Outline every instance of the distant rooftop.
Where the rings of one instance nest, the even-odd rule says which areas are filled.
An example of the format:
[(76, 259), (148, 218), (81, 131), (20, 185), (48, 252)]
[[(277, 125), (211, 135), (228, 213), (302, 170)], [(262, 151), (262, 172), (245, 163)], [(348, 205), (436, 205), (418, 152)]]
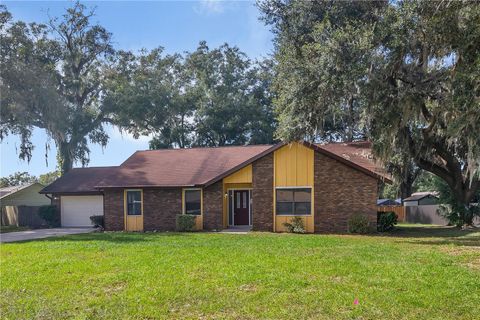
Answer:
[(425, 192), (418, 192), (414, 193), (409, 197), (404, 199), (403, 201), (417, 201), (427, 197), (433, 197), (438, 198), (438, 192), (432, 191), (430, 191)]
[(10, 194), (15, 193), (21, 190), (31, 186), (32, 185), (37, 184), (39, 183), (33, 182), (35, 183), (22, 184), (24, 185), (16, 186), (11, 186), (0, 188), (0, 198), (2, 198)]

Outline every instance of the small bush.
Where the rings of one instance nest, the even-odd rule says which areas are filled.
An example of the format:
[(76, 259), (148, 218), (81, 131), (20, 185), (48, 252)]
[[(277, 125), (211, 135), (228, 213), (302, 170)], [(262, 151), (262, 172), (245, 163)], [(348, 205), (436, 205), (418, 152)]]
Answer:
[(370, 223), (368, 217), (364, 215), (360, 214), (354, 214), (349, 218), (348, 223), (348, 233), (366, 234), (370, 232)]
[(382, 232), (393, 230), (395, 225), (397, 224), (397, 220), (398, 216), (393, 212), (379, 212), (377, 215), (377, 231)]
[(178, 214), (176, 217), (176, 230), (182, 232), (194, 231), (195, 223), (196, 216), (194, 215), (182, 214)]
[(96, 228), (100, 227), (103, 228), (104, 228), (104, 216), (102, 215), (92, 215), (94, 216), (90, 216), (90, 218), (92, 225)]
[(293, 233), (304, 233), (306, 232), (302, 217), (294, 217), (288, 222), (283, 223), (284, 226), (286, 227), (288, 232)]
[(50, 205), (40, 206), (38, 212), (38, 216), (44, 220), (48, 225), (50, 227), (59, 227), (60, 225), (60, 215), (58, 211), (56, 206), (55, 206)]

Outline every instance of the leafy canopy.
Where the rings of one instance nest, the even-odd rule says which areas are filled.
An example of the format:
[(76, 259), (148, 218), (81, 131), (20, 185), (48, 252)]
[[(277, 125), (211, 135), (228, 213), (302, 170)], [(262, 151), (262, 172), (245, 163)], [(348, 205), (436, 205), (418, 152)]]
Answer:
[(88, 141), (105, 146), (108, 138), (102, 124), (111, 120), (102, 108), (101, 99), (106, 74), (105, 70), (114, 56), (111, 40), (111, 34), (99, 25), (90, 23), (94, 13), (76, 1), (61, 18), (52, 18), (47, 25), (13, 21), (5, 7), (1, 7), (0, 76), (1, 102), (0, 139), (11, 133), (21, 136), (20, 158), (30, 160), (34, 146), (31, 142), (31, 137), (34, 127), (44, 129), (55, 143), (62, 172), (69, 171), (77, 160), (84, 165), (88, 162)]
[(271, 78), (271, 64), (268, 60), (261, 63), (254, 63), (236, 47), (232, 47), (227, 44), (211, 50), (205, 42), (201, 42), (195, 51), (184, 55), (176, 54), (172, 55), (164, 54), (162, 47), (149, 51), (143, 50), (138, 56), (128, 52), (120, 52), (114, 75), (108, 83), (104, 104), (115, 111), (115, 122), (123, 128), (136, 136), (143, 134), (153, 134), (154, 138), (150, 143), (150, 148), (164, 148), (200, 146), (216, 146), (252, 143), (272, 143), (275, 123), (269, 89)]
[(480, 23), (480, 6), (477, 2), (429, 1), (366, 2), (354, 1), (340, 2), (320, 1), (316, 2), (271, 0), (258, 3), (266, 22), (272, 25), (275, 35), (277, 68), (274, 84), (279, 122), (279, 137), (286, 140), (302, 138), (317, 139), (328, 135), (327, 124), (332, 121), (346, 121), (345, 109), (352, 98), (360, 116), (356, 122), (373, 142), (375, 154), (383, 160), (388, 161), (399, 154), (413, 160), (417, 166), (433, 173), (446, 182), (459, 205), (467, 208), (480, 184)]

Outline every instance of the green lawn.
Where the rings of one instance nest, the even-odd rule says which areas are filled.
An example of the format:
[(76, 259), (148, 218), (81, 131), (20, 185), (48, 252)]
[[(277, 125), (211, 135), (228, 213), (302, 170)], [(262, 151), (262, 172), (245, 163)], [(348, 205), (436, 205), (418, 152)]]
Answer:
[(67, 318), (90, 319), (155, 319), (159, 318), (248, 319), (478, 319), (480, 312), (480, 231), (458, 231), (442, 228), (402, 227), (388, 236), (306, 235), (251, 233), (247, 235), (195, 233), (191, 234), (159, 233), (134, 234), (130, 233), (96, 233), (1, 245), (1, 272), (0, 309), (2, 319), (44, 319)]

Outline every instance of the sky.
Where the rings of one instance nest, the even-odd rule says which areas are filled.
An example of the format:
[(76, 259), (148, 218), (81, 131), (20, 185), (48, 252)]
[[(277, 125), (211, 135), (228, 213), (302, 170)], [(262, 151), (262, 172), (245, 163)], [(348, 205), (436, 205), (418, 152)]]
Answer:
[[(93, 19), (113, 34), (114, 45), (118, 49), (137, 51), (143, 48), (150, 49), (162, 46), (167, 53), (194, 51), (200, 41), (205, 40), (211, 48), (227, 43), (237, 46), (252, 59), (267, 57), (273, 50), (272, 35), (268, 27), (258, 20), (259, 12), (253, 1), (226, 1), (201, 0), (197, 1), (82, 1), (86, 6), (95, 8), (96, 15)], [(54, 142), (50, 141), (51, 150), (46, 150), (45, 145), (49, 139), (43, 130), (35, 129), (32, 140), (35, 147), (32, 158), (29, 163), (18, 158), (19, 138), (11, 135), (1, 142), (0, 153), (0, 176), (6, 176), (18, 171), (26, 171), (35, 176), (56, 170), (56, 150)], [(90, 145), (90, 162), (88, 166), (102, 166), (119, 165), (135, 151), (148, 149), (149, 137), (144, 136), (137, 140), (113, 127), (107, 127), (111, 139), (105, 149), (97, 145)], [(67, 1), (1, 1), (12, 14), (14, 19), (29, 22), (46, 22), (51, 17), (60, 16), (71, 3)]]

